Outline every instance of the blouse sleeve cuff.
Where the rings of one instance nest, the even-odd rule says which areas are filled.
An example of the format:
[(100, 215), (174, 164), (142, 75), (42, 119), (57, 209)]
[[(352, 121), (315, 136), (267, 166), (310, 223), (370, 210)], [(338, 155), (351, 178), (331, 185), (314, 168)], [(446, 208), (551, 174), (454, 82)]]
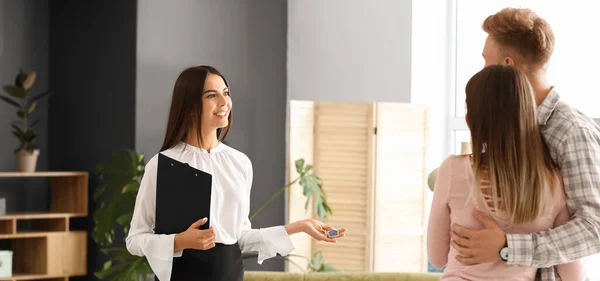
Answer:
[[(180, 251), (174, 251), (173, 257), (175, 258), (177, 257), (181, 257), (183, 252), (183, 250), (178, 250)], [(173, 250), (174, 248), (174, 242), (175, 236), (173, 233), (173, 235), (169, 235), (170, 238), (172, 236), (173, 242), (172, 241), (173, 245)]]
[(263, 261), (270, 258), (275, 257), (278, 252), (281, 256), (285, 256), (289, 254), (295, 249), (291, 239), (289, 235), (283, 226), (276, 226), (274, 227), (264, 228), (260, 229), (261, 243), (260, 249), (257, 260), (258, 264), (262, 264)]
[(144, 252), (149, 264), (157, 278), (161, 281), (167, 281), (171, 279), (173, 256), (174, 258), (174, 238), (175, 234), (168, 235), (161, 235), (157, 236), (157, 241), (152, 241), (155, 243), (148, 243), (146, 250)]

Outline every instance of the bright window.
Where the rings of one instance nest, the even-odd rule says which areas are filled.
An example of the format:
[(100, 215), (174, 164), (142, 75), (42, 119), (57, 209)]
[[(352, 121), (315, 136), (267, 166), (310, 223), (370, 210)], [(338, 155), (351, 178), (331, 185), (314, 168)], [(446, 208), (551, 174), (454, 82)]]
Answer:
[(491, 1), (469, 0), (457, 0), (456, 11), (456, 78), (455, 117), (464, 117), (465, 109), (464, 101), (465, 95), (464, 89), (469, 78), (483, 67), (484, 61), (481, 54), (485, 39), (487, 35), (480, 27), (486, 17), (507, 6), (529, 8), (548, 21), (555, 35), (555, 50), (549, 66), (549, 79), (566, 102), (595, 118), (600, 118), (600, 111), (597, 106), (600, 99), (600, 94), (597, 89), (597, 81), (600, 77), (600, 73), (596, 67), (600, 62), (600, 58), (597, 54), (600, 43), (600, 37), (596, 36), (598, 28), (597, 19), (600, 8), (600, 2), (596, 1), (580, 0), (564, 1), (532, 0), (497, 0)]

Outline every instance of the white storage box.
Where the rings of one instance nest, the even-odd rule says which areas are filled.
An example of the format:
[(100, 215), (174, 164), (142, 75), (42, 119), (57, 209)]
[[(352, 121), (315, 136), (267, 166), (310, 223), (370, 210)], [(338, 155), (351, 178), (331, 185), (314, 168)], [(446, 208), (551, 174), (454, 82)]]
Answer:
[(11, 277), (12, 275), (12, 263), (13, 253), (12, 251), (2, 250), (4, 251), (0, 251), (0, 277)]

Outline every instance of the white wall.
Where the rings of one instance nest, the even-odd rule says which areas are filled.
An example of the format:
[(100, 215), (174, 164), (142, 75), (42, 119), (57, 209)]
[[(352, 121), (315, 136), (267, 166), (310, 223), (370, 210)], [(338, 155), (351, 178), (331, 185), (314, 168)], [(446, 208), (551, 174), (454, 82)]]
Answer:
[(287, 60), (288, 100), (296, 100), (351, 102), (409, 102), (411, 97), (411, 0), (289, 0), (288, 5), (288, 49)]

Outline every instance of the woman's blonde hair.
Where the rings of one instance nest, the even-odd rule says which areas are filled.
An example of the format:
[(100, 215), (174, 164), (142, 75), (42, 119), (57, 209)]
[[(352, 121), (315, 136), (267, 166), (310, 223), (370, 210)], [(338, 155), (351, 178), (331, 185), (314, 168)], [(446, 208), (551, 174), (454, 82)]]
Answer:
[(474, 184), (472, 185), (471, 196), (485, 195), (489, 197), (488, 206), (494, 210), (505, 212), (513, 225), (531, 222), (546, 212), (545, 201), (549, 192), (554, 193), (558, 172), (549, 155), (548, 150), (540, 132), (536, 114), (536, 103), (532, 89), (524, 73), (514, 67), (506, 65), (492, 65), (481, 70), (468, 81), (466, 88), (466, 101), (467, 109), (466, 120), (471, 132), (473, 151)]

